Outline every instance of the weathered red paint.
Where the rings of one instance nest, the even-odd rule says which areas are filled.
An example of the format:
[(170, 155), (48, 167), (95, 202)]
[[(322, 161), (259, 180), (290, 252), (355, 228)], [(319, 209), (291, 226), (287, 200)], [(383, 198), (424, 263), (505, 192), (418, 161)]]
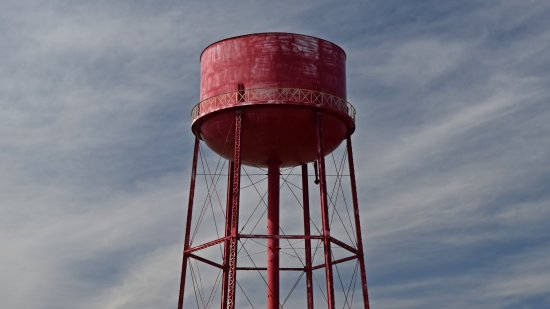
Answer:
[(239, 218), (240, 192), (241, 159), (241, 134), (242, 114), (239, 109), (235, 114), (235, 132), (234, 145), (233, 149), (234, 153), (233, 172), (232, 171), (233, 180), (231, 181), (232, 189), (231, 213), (226, 215), (231, 217), (231, 222), (229, 246), (228, 250), (229, 254), (227, 293), (227, 309), (235, 309), (236, 290), (237, 252)]
[[(298, 34), (280, 33), (260, 33), (226, 39), (208, 46), (201, 55), (201, 101), (192, 111), (192, 129), (196, 136), (184, 247), (178, 308), (182, 308), (187, 264), (189, 258), (221, 270), (221, 308), (237, 308), (237, 271), (266, 271), (266, 308), (279, 308), (281, 304), (279, 285), (279, 271), (305, 272), (306, 280), (307, 308), (313, 308), (313, 270), (324, 269), (326, 285), (326, 303), (328, 308), (336, 308), (336, 300), (333, 269), (338, 264), (357, 259), (359, 263), (364, 308), (370, 308), (368, 296), (351, 141), (350, 137), (355, 128), (354, 118), (355, 110), (346, 100), (345, 71), (345, 53), (339, 46), (321, 39)], [(192, 247), (189, 240), (192, 215), (198, 151), (201, 140), (229, 162), (228, 171), (225, 228), (224, 236)], [(346, 139), (355, 220), (357, 244), (348, 244), (331, 235), (325, 157), (341, 144)], [(267, 234), (243, 234), (239, 232), (240, 182), (242, 164), (268, 168)], [(298, 166), (302, 168), (303, 235), (279, 233), (280, 167)], [(252, 266), (238, 265), (238, 246), (240, 239), (266, 239), (267, 259)], [(319, 187), (321, 214), (321, 230), (311, 235), (307, 163), (314, 162), (316, 183)], [(279, 259), (280, 239), (305, 241), (305, 261), (302, 267), (286, 267), (284, 259)], [(223, 261), (215, 261), (194, 253), (223, 243)], [(325, 259), (313, 265), (311, 240), (322, 241)], [(332, 245), (347, 250), (349, 255), (335, 260), (332, 253)]]
[(201, 78), (200, 101), (224, 93), (238, 90), (238, 85), (242, 84), (246, 89), (255, 88), (298, 88), (309, 89), (331, 94), (346, 99), (345, 63), (346, 57), (345, 52), (338, 46), (331, 42), (314, 37), (304, 35), (287, 33), (259, 33), (229, 38), (213, 43), (204, 50), (200, 57), (201, 65)]
[[(201, 100), (204, 106), (199, 105), (201, 112), (193, 122), (193, 129), (209, 147), (224, 157), (231, 160), (233, 153), (230, 141), (234, 138), (228, 131), (234, 120), (232, 109), (237, 107), (243, 110), (243, 125), (251, 129), (242, 131), (242, 144), (241, 157), (243, 164), (267, 167), (268, 162), (279, 161), (282, 167), (298, 165), (313, 161), (317, 157), (316, 147), (315, 114), (317, 110), (324, 114), (326, 131), (325, 140), (325, 151), (330, 154), (354, 129), (354, 120), (346, 111), (345, 53), (341, 48), (330, 42), (310, 36), (284, 33), (263, 33), (230, 38), (214, 43), (205, 49), (201, 56)], [(314, 92), (298, 94), (291, 98), (274, 95), (263, 100), (245, 100), (244, 95), (257, 88), (266, 89), (306, 89)], [(236, 95), (217, 101), (203, 101), (210, 98), (222, 95), (232, 91)], [(341, 100), (333, 104), (322, 103), (320, 99)], [(257, 96), (254, 94), (246, 98)]]
[[(302, 191), (304, 222), (304, 236), (309, 237), (311, 233), (310, 232), (310, 222), (309, 199), (308, 170), (308, 166), (306, 164), (302, 164), (301, 168), (302, 184)], [(306, 283), (307, 304), (307, 308), (314, 308), (313, 290), (312, 269), (311, 242), (311, 239), (304, 239), (305, 249), (305, 261)]]
[(192, 165), (192, 172), (190, 184), (188, 207), (187, 213), (186, 228), (184, 242), (184, 246), (182, 263), (179, 294), (178, 303), (178, 309), (182, 309), (183, 305), (185, 288), (186, 273), (187, 269), (187, 264), (189, 256), (190, 242), (190, 236), (192, 217), (194, 199), (194, 195), (196, 176), (197, 165), (198, 155), (200, 143), (199, 139), (195, 137), (194, 149)]
[[(267, 240), (267, 292), (266, 309), (280, 309), (279, 296), (279, 239), (274, 237)], [(279, 162), (270, 162), (268, 169), (268, 192), (267, 225), (267, 235), (275, 236), (279, 235), (279, 190), (280, 184), (279, 169), (280, 165)]]
[(324, 158), (326, 154), (324, 148), (324, 122), (321, 114), (317, 114), (316, 120), (317, 136), (317, 148), (319, 167), (320, 195), (323, 241), (325, 265), (325, 270), (326, 288), (328, 309), (335, 309), (335, 304), (332, 263), (332, 253), (331, 244), (330, 227), (329, 210), (328, 195), (326, 183), (326, 171)]
[(230, 256), (229, 247), (230, 244), (229, 239), (231, 232), (232, 222), (230, 214), (231, 214), (233, 195), (233, 180), (234, 164), (231, 160), (228, 165), (227, 190), (226, 206), (225, 231), (225, 238), (227, 239), (224, 243), (224, 254), (223, 258), (222, 279), (222, 287), (221, 308), (227, 308), (228, 302), (228, 291), (229, 269), (229, 254)]
[(357, 251), (360, 269), (361, 280), (361, 284), (365, 309), (370, 309), (366, 275), (365, 263), (362, 239), (361, 232), (361, 227), (359, 213), (358, 199), (357, 194), (354, 163), (351, 137), (348, 137), (346, 143), (347, 150), (348, 156), (348, 163), (350, 175), (350, 179), (352, 192), (352, 197), (354, 209), (354, 216), (356, 229), (357, 247)]

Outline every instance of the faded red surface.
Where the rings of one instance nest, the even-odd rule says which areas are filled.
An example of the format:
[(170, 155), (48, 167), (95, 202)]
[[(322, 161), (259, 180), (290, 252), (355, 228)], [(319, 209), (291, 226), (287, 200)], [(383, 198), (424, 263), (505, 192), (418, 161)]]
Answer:
[[(330, 94), (345, 99), (346, 95), (345, 66), (345, 53), (341, 48), (331, 42), (308, 36), (284, 33), (261, 33), (226, 39), (208, 46), (201, 55), (201, 84), (200, 95), (201, 101), (225, 93), (257, 88), (301, 88)], [(193, 124), (193, 129), (208, 146), (223, 157), (231, 160), (233, 155), (233, 126), (236, 110), (242, 111), (242, 124), (241, 153), (243, 165), (265, 166), (271, 161), (279, 161), (283, 167), (292, 166), (317, 160), (316, 137), (316, 112), (322, 113), (323, 123), (325, 154), (331, 153), (354, 129), (354, 120), (342, 111), (309, 101), (299, 102), (280, 101), (247, 103), (243, 102), (216, 105), (205, 114), (201, 114)]]
[(346, 95), (345, 63), (346, 55), (340, 47), (328, 41), (309, 36), (285, 33), (261, 33), (226, 39), (215, 43), (207, 47), (201, 55), (201, 78), (200, 101), (219, 94), (237, 90), (239, 82), (243, 84), (245, 88), (282, 88), (286, 87), (310, 89), (332, 94), (345, 99)]

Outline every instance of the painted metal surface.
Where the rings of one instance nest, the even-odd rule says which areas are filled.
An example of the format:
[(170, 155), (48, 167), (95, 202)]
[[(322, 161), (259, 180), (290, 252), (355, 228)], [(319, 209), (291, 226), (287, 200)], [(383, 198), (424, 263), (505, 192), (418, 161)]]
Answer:
[(222, 270), (222, 284), (221, 282), (222, 289), (221, 304), (221, 308), (227, 308), (228, 302), (228, 291), (229, 269), (229, 260), (230, 252), (229, 250), (230, 246), (229, 238), (231, 234), (232, 221), (230, 215), (232, 207), (233, 198), (233, 184), (234, 162), (230, 161), (228, 165), (227, 190), (226, 206), (225, 217), (225, 232), (224, 234), (226, 239), (224, 243), (224, 250)]
[(356, 229), (357, 247), (357, 253), (359, 261), (362, 288), (363, 300), (366, 309), (370, 309), (370, 306), (368, 294), (366, 274), (364, 254), (363, 247), (363, 243), (361, 233), (361, 228), (359, 212), (359, 204), (357, 194), (354, 163), (353, 156), (351, 137), (347, 137), (346, 144), (348, 156), (348, 163), (350, 175), (350, 179), (352, 194), (354, 213), (354, 217)]
[(245, 89), (256, 88), (280, 88), (285, 87), (309, 89), (331, 94), (346, 99), (345, 61), (346, 57), (345, 52), (337, 45), (325, 40), (305, 35), (286, 33), (258, 33), (225, 39), (212, 44), (205, 49), (200, 57), (201, 67), (201, 80), (200, 101), (220, 94), (237, 90), (240, 83)]
[[(304, 218), (304, 236), (309, 237), (311, 236), (310, 227), (309, 194), (308, 173), (308, 167), (306, 164), (302, 164), (301, 168), (302, 176), (302, 199)], [(313, 290), (312, 267), (311, 243), (311, 239), (304, 239), (305, 259), (306, 284), (307, 304), (308, 308), (314, 308)]]
[[(203, 100), (193, 107), (191, 114), (193, 123), (202, 117), (214, 112), (229, 108), (240, 107), (253, 104), (280, 104), (302, 106), (327, 109), (339, 113), (343, 114), (344, 121), (349, 121), (348, 115), (354, 120), (356, 111), (352, 104), (347, 102), (342, 98), (329, 94), (312, 90), (297, 88), (258, 88), (244, 89), (243, 89), (214, 96)], [(353, 127), (353, 121), (349, 124)]]
[(323, 118), (321, 114), (316, 114), (317, 147), (319, 171), (320, 200), (322, 223), (323, 242), (325, 265), (325, 272), (326, 286), (328, 309), (335, 309), (334, 287), (333, 280), (331, 239), (330, 232), (329, 212), (328, 195), (326, 183), (325, 154), (326, 155), (324, 148), (324, 135)]
[[(315, 110), (309, 108), (287, 107), (280, 108), (270, 105), (248, 107), (243, 113), (243, 122), (244, 126), (251, 129), (242, 132), (242, 162), (246, 165), (267, 167), (269, 161), (280, 161), (282, 167), (294, 166), (313, 161), (317, 158), (315, 126), (313, 122), (315, 115)], [(233, 125), (234, 121), (233, 112), (213, 113), (200, 129), (200, 137), (212, 150), (229, 160), (234, 160), (231, 141), (234, 137), (233, 133), (227, 133), (227, 129)], [(331, 113), (325, 113), (325, 123), (330, 128), (326, 130), (325, 141), (327, 154), (334, 150), (348, 134), (348, 129), (345, 123), (337, 116)]]
[[(279, 222), (279, 214), (280, 162), (270, 162), (268, 169), (268, 197), (267, 220), (267, 235), (278, 236), (280, 227)], [(279, 238), (271, 238), (267, 240), (267, 292), (267, 309), (280, 309), (279, 290)]]
[[(333, 269), (336, 265), (356, 260), (359, 266), (364, 308), (370, 309), (368, 296), (351, 141), (350, 137), (355, 128), (355, 109), (346, 101), (345, 84), (345, 55), (342, 49), (332, 43), (313, 37), (284, 33), (268, 33), (248, 35), (219, 41), (206, 48), (201, 57), (201, 101), (192, 111), (193, 122), (192, 129), (196, 137), (187, 217), (178, 308), (183, 308), (186, 273), (191, 259), (217, 269), (220, 273), (221, 308), (236, 308), (237, 285), (244, 293), (237, 280), (237, 273), (243, 271), (266, 272), (266, 308), (284, 308), (285, 301), (280, 299), (279, 272), (284, 271), (305, 272), (307, 309), (314, 308), (313, 271), (324, 269), (326, 295), (315, 299), (319, 307), (336, 308), (336, 299)], [(189, 238), (191, 229), (199, 148), (201, 141), (229, 161), (227, 173), (227, 185), (224, 234), (216, 239), (191, 246)], [(347, 158), (349, 167), (357, 243), (347, 243), (331, 235), (329, 212), (330, 207), (325, 157), (343, 142), (347, 142)], [(239, 230), (239, 214), (241, 187), (241, 164), (267, 168), (267, 234), (246, 234)], [(301, 165), (303, 221), (303, 234), (284, 234), (280, 228), (279, 219), (280, 205), (281, 167)], [(252, 266), (238, 265), (238, 248), (246, 248), (241, 239), (265, 240), (267, 251), (266, 260)], [(303, 240), (305, 249), (303, 267), (289, 267), (279, 260), (280, 240)], [(308, 165), (312, 161), (315, 172), (315, 184), (319, 187), (321, 228), (311, 235), (310, 224)], [(223, 244), (221, 261), (201, 256), (200, 251)], [(313, 264), (311, 240), (323, 243), (324, 259)], [(348, 251), (345, 257), (333, 258), (332, 245)], [(208, 300), (204, 307), (210, 307)]]
[(183, 254), (181, 275), (180, 284), (179, 296), (178, 303), (178, 309), (182, 309), (183, 305), (187, 264), (190, 246), (190, 235), (192, 218), (195, 186), (197, 165), (199, 146), (200, 141), (197, 136), (195, 139), (192, 167), (192, 174), (190, 184), (189, 197), (187, 215), (185, 235), (184, 242), (184, 249)]
[(201, 86), (200, 95), (201, 101), (193, 110), (193, 131), (215, 151), (229, 160), (233, 160), (233, 152), (227, 142), (228, 138), (223, 132), (233, 124), (232, 110), (239, 107), (243, 112), (243, 125), (254, 130), (245, 130), (242, 134), (243, 147), (241, 155), (243, 164), (255, 166), (267, 167), (268, 162), (279, 161), (282, 167), (295, 166), (315, 160), (317, 155), (315, 141), (315, 113), (320, 109), (325, 115), (327, 132), (325, 146), (327, 154), (335, 149), (355, 128), (353, 106), (346, 101), (345, 54), (341, 48), (330, 42), (314, 37), (285, 33), (261, 33), (226, 39), (215, 43), (206, 48), (201, 55)]
[(229, 246), (228, 284), (227, 303), (227, 308), (231, 309), (235, 308), (236, 286), (237, 257), (238, 230), (239, 209), (240, 201), (240, 186), (241, 164), (241, 139), (242, 115), (241, 111), (237, 111), (235, 117), (234, 155), (233, 170), (232, 174), (233, 178), (232, 182), (231, 209), (231, 213), (226, 215), (230, 216), (231, 224)]

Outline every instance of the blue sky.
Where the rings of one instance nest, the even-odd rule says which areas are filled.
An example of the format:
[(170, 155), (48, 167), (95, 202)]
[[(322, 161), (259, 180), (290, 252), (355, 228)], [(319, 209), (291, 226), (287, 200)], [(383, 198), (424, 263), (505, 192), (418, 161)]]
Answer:
[(198, 100), (200, 51), (210, 43), (229, 36), (266, 31), (296, 32), (321, 37), (337, 43), (347, 51), (348, 100), (357, 108), (357, 129), (353, 137), (360, 198), (370, 295), (374, 308), (550, 308), (550, 104), (550, 4), (546, 1), (248, 1), (230, 3), (222, 1), (9, 1), (4, 1), (0, 13), (0, 213), (0, 297), (3, 308), (172, 308), (176, 304), (192, 144), (189, 111)]

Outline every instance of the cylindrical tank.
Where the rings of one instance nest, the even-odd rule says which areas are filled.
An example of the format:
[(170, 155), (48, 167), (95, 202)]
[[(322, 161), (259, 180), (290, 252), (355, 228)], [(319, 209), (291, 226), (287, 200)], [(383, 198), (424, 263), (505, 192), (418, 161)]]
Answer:
[(230, 161), (233, 155), (234, 123), (236, 110), (242, 111), (241, 156), (243, 164), (265, 167), (271, 162), (278, 161), (282, 167), (293, 166), (313, 161), (317, 159), (316, 124), (317, 114), (321, 114), (323, 121), (323, 138), (325, 154), (331, 153), (355, 129), (354, 118), (355, 110), (346, 100), (345, 53), (339, 46), (325, 40), (310, 36), (286, 33), (259, 33), (225, 39), (212, 44), (203, 51), (200, 58), (201, 77), (200, 90), (200, 103), (195, 106), (192, 112), (192, 129), (210, 148)]

